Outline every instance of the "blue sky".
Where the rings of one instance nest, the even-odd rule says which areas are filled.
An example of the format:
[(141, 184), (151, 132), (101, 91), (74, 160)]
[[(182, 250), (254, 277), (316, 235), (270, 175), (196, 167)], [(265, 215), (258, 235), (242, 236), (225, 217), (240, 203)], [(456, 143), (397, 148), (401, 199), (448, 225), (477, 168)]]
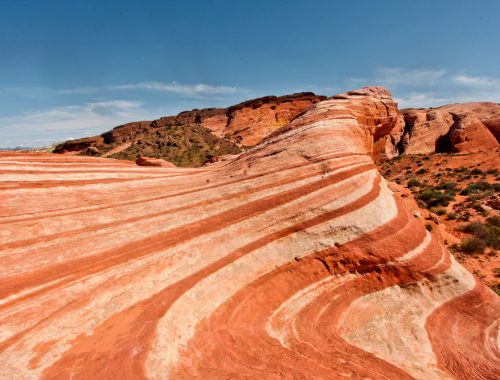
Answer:
[(328, 95), (368, 85), (382, 85), (389, 88), (402, 107), (434, 106), (447, 103), (479, 100), (500, 102), (500, 0), (466, 1), (452, 0), (308, 1), (279, 0), (225, 1), (151, 1), (1, 0), (0, 5), (0, 146), (40, 146), (67, 139), (97, 134), (127, 121), (151, 119), (188, 109), (230, 105), (246, 99), (265, 95), (309, 91)]

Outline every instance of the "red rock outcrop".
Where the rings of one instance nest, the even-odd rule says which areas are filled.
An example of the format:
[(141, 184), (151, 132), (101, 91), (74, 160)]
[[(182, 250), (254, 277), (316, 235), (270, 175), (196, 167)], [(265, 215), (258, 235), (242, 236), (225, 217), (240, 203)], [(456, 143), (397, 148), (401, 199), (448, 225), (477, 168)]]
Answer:
[(485, 125), (498, 141), (500, 142), (500, 103), (482, 102), (472, 102), (470, 103), (450, 104), (439, 108), (451, 113), (464, 116), (472, 116), (477, 118), (481, 123)]
[(493, 148), (499, 145), (495, 137), (481, 121), (475, 116), (459, 116), (457, 115), (453, 124), (450, 129), (449, 134), (450, 145), (453, 152), (462, 153), (469, 153), (476, 152), (481, 150)]
[(55, 148), (54, 153), (64, 153), (82, 151), (86, 149), (91, 148), (102, 145), (104, 142), (104, 138), (101, 136), (94, 136), (92, 137), (83, 138), (79, 139), (71, 140), (59, 145)]
[[(387, 140), (387, 145), (384, 153), (389, 158), (394, 156), (396, 152), (410, 154), (441, 152), (468, 152), (480, 149), (489, 149), (499, 146), (500, 136), (500, 104), (483, 102), (475, 103), (452, 104), (430, 109), (406, 109), (401, 111), (404, 118), (404, 128), (397, 127), (391, 134), (391, 138)], [(467, 118), (467, 133), (462, 122), (463, 118)], [(454, 138), (450, 139), (453, 131)], [(455, 121), (459, 122), (455, 126)]]
[[(219, 108), (197, 109), (182, 112), (175, 116), (168, 116), (152, 121), (145, 121), (133, 122), (118, 126), (98, 136), (68, 141), (55, 147), (54, 153), (79, 152), (89, 155), (106, 157), (111, 155), (107, 151), (117, 145), (130, 144), (128, 150), (135, 153), (130, 156), (135, 159), (137, 149), (141, 155), (148, 154), (160, 156), (163, 142), (172, 142), (169, 138), (158, 131), (178, 126), (190, 127), (196, 125), (211, 131), (218, 138), (239, 146), (253, 146), (270, 133), (288, 123), (305, 110), (326, 97), (307, 92), (277, 97), (270, 96), (254, 99), (226, 108)], [(149, 140), (155, 143), (156, 149), (151, 146), (148, 150), (134, 143)], [(131, 158), (121, 156), (117, 158)], [(225, 151), (221, 154), (230, 153)]]
[(368, 378), (379, 379), (441, 378), (494, 379), (500, 371), (498, 336), (499, 298), (457, 263), (434, 233), (429, 233), (398, 196), (390, 190), (373, 163), (374, 142), (393, 128), (399, 115), (389, 93), (381, 88), (366, 88), (321, 101), (293, 121), (235, 159), (195, 169), (138, 167), (131, 163), (106, 159), (55, 155), (0, 153), (1, 190), (0, 368), (5, 378), (67, 378), (172, 379), (280, 378), (311, 379)]
[(135, 161), (137, 165), (142, 166), (166, 167), (175, 167), (175, 165), (167, 161), (162, 159), (158, 159), (147, 157), (140, 157)]
[(405, 126), (405, 130), (399, 143), (400, 149), (407, 154), (430, 153), (436, 151), (436, 142), (442, 137), (447, 135), (454, 121), (452, 115), (446, 111), (438, 109), (413, 109), (403, 111)]

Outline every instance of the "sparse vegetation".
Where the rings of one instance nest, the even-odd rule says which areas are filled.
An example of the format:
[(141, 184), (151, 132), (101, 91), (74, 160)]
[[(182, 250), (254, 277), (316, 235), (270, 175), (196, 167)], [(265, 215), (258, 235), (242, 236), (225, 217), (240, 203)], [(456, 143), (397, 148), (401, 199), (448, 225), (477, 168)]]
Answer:
[(217, 137), (207, 129), (197, 124), (184, 124), (164, 127), (136, 136), (132, 144), (128, 149), (111, 156), (113, 158), (133, 160), (141, 156), (145, 156), (164, 159), (173, 163), (178, 166), (188, 167), (189, 166), (197, 166), (202, 164), (213, 157), (228, 154), (236, 154), (241, 151), (235, 144)]
[(442, 190), (437, 187), (430, 186), (426, 186), (417, 194), (416, 198), (423, 203), (425, 207), (429, 209), (440, 206), (444, 207), (448, 206), (449, 203), (454, 200), (455, 194), (455, 190)]
[[(470, 270), (478, 270), (489, 286), (497, 284), (500, 277), (500, 268), (495, 275), (491, 260), (500, 253), (500, 217), (497, 212), (500, 187), (500, 170), (493, 167), (492, 154), (488, 153), (481, 157), (455, 154), (445, 155), (404, 155), (398, 160), (387, 160), (382, 163), (382, 172), (391, 182), (400, 179), (413, 194), (418, 205), (439, 216), (447, 232), (451, 233), (456, 240), (448, 240), (447, 248)], [(436, 229), (436, 225), (429, 220), (425, 224), (426, 229)]]
[(447, 214), (447, 212), (445, 208), (442, 207), (439, 207), (431, 209), (431, 211), (440, 216)]
[(466, 188), (465, 188), (459, 193), (462, 195), (477, 194), (488, 195), (500, 191), (500, 184), (494, 183), (496, 184), (491, 184), (485, 181), (479, 181), (477, 182), (468, 184)]
[(447, 215), (447, 219), (450, 220), (456, 220), (458, 216), (456, 212), (449, 212)]
[(471, 237), (473, 238), (467, 238), (462, 240), (460, 247), (460, 250), (464, 253), (468, 254), (477, 253), (482, 253), (486, 247), (486, 245), (482, 240), (475, 237)]
[(500, 284), (496, 284), (492, 286), (491, 287), (491, 288), (496, 294), (500, 296)]

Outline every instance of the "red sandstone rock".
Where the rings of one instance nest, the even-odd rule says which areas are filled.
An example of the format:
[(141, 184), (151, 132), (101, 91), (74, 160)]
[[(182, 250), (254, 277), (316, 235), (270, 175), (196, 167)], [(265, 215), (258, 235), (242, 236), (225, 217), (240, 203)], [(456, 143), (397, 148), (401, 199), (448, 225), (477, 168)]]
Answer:
[(407, 110), (403, 113), (405, 122), (405, 131), (401, 137), (400, 145), (402, 151), (407, 154), (428, 153), (435, 152), (438, 140), (447, 134), (453, 122), (453, 118), (450, 113), (442, 110), (434, 109), (417, 109), (413, 110)]
[(147, 157), (140, 157), (135, 161), (137, 165), (141, 166), (145, 166), (166, 167), (175, 167), (175, 165), (174, 164), (162, 159), (153, 158)]
[[(473, 151), (479, 149), (486, 149), (497, 146), (500, 139), (500, 105), (495, 103), (484, 103), (472, 103), (454, 104), (428, 109), (410, 109), (402, 110), (405, 123), (402, 134), (399, 128), (391, 134), (391, 142), (386, 149), (386, 156), (390, 157), (395, 150), (409, 154), (460, 151)], [(456, 119), (460, 119), (465, 117), (475, 119), (474, 126), (470, 124), (467, 140), (467, 146), (463, 148), (454, 148), (450, 138), (451, 129)], [(454, 137), (459, 140), (466, 137), (463, 128)], [(483, 124), (485, 128), (478, 125)]]
[[(211, 108), (199, 110), (184, 111), (175, 116), (168, 116), (152, 121), (145, 121), (133, 122), (118, 126), (101, 135), (83, 139), (71, 140), (56, 147), (54, 153), (61, 153), (69, 151), (86, 153), (84, 150), (90, 147), (100, 147), (109, 144), (124, 144), (139, 141), (147, 134), (155, 135), (155, 130), (175, 126), (186, 126), (197, 124), (211, 131), (216, 136), (241, 146), (253, 146), (273, 131), (285, 125), (302, 112), (325, 97), (308, 92), (277, 97), (272, 95), (247, 101), (228, 108)], [(103, 158), (109, 153), (102, 153)], [(152, 153), (144, 151), (143, 154)]]
[(251, 149), (231, 161), (196, 169), (172, 168), (157, 171), (110, 159), (56, 155), (0, 153), (0, 246), (0, 368), (4, 378), (115, 378), (124, 379), (259, 378), (326, 379), (495, 378), (499, 372), (498, 333), (499, 298), (459, 265), (435, 235), (426, 231), (421, 219), (415, 218), (398, 193), (394, 194), (377, 171), (371, 157), (375, 149), (375, 135), (380, 141), (395, 126), (399, 114), (388, 92), (380, 88), (364, 88), (321, 101)]
[(457, 116), (454, 123), (450, 129), (449, 136), (451, 147), (454, 152), (467, 153), (476, 152), (480, 150), (488, 149), (497, 147), (499, 144), (496, 139), (486, 126), (474, 116)]
[(469, 103), (453, 104), (445, 106), (439, 108), (451, 113), (464, 116), (473, 116), (486, 126), (496, 139), (500, 142), (500, 104), (488, 102), (473, 102)]
[(75, 152), (90, 148), (95, 148), (98, 146), (102, 145), (104, 141), (103, 137), (99, 136), (92, 136), (94, 137), (80, 138), (82, 139), (71, 140), (59, 145), (55, 148), (54, 153), (58, 153)]

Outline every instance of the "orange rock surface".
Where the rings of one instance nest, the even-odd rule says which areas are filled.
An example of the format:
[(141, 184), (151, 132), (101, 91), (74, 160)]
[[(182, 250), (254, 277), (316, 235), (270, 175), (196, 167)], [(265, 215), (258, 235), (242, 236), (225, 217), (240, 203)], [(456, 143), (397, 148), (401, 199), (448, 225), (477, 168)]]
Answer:
[(138, 167), (132, 162), (58, 155), (0, 153), (0, 245), (0, 369), (2, 378), (85, 379), (174, 379), (281, 378), (310, 379), (372, 378), (376, 379), (495, 378), (500, 371), (498, 336), (500, 305), (498, 297), (458, 264), (433, 232), (429, 232), (379, 174), (371, 158), (378, 141), (395, 126), (399, 113), (388, 92), (380, 88), (366, 88), (324, 100), (238, 157), (196, 169)]
[(165, 160), (147, 157), (140, 157), (135, 161), (137, 165), (142, 166), (167, 167), (175, 167), (175, 165)]
[(498, 147), (500, 139), (500, 104), (484, 102), (452, 104), (430, 109), (406, 109), (401, 111), (404, 117), (404, 126), (395, 128), (391, 133), (390, 140), (384, 154), (389, 158), (396, 156), (395, 152), (410, 154), (425, 154), (435, 152), (460, 152), (467, 153), (478, 150)]

